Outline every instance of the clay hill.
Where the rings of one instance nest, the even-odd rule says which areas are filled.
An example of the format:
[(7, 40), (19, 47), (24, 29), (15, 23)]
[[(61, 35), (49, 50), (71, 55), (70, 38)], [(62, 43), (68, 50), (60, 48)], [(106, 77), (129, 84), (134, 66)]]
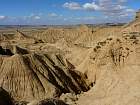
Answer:
[[(139, 105), (139, 98), (138, 98), (140, 94), (139, 91), (140, 86), (139, 83), (139, 78), (140, 74), (139, 69), (139, 46), (140, 40), (139, 42), (140, 37), (139, 30), (137, 27), (139, 27), (139, 19), (137, 19), (140, 15), (136, 14), (138, 15), (135, 21), (132, 22), (124, 28), (122, 28), (122, 36), (120, 37), (107, 38), (106, 40), (99, 42), (98, 43), (94, 49), (95, 50), (90, 52), (90, 57), (86, 60), (88, 61), (90, 65), (86, 72), (87, 73), (89, 78), (94, 82), (94, 86), (87, 92), (81, 95), (77, 102), (78, 105)], [(127, 28), (131, 30), (127, 31), (127, 36), (125, 32), (124, 34), (124, 29), (126, 32)], [(136, 29), (134, 31), (133, 28), (137, 25)]]
[(36, 29), (34, 33), (32, 29), (28, 32), (24, 29), (13, 30), (13, 32), (0, 34), (0, 101), (0, 105), (139, 105), (140, 101), (140, 57), (140, 10), (136, 14), (136, 18), (131, 22), (122, 26), (118, 25), (108, 26), (110, 25), (97, 26), (93, 26), (83, 25), (66, 28), (67, 27), (51, 27), (40, 30)]
[(44, 99), (49, 98), (58, 97), (63, 93), (69, 93), (69, 92), (77, 94), (81, 92), (82, 91), (86, 91), (89, 89), (89, 85), (87, 79), (85, 75), (79, 72), (74, 70), (75, 69), (73, 65), (71, 64), (66, 60), (64, 60), (62, 56), (58, 54), (41, 54), (31, 53), (33, 54), (24, 53), (22, 53), (26, 51), (21, 48), (16, 47), (17, 49), (16, 53), (14, 53), (10, 50), (6, 51), (8, 50), (1, 48), (1, 52), (0, 63), (0, 86), (9, 92), (14, 99), (20, 101), (25, 101), (29, 102), (36, 99)]

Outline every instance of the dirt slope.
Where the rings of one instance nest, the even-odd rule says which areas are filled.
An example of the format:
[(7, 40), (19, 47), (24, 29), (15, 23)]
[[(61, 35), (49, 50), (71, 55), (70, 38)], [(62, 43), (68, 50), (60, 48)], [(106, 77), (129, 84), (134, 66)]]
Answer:
[(74, 70), (74, 66), (68, 62), (69, 61), (63, 59), (61, 55), (47, 54), (27, 54), (21, 55), (23, 54), (17, 54), (11, 55), (4, 53), (0, 58), (0, 82), (0, 86), (7, 90), (12, 96), (15, 99), (21, 101), (30, 101), (36, 99), (43, 99), (48, 98), (57, 97), (63, 93), (71, 92), (76, 94), (81, 92), (82, 91), (86, 91), (89, 89), (88, 82), (86, 76), (79, 72)]
[(93, 80), (94, 84), (93, 88), (89, 91), (81, 96), (78, 101), (78, 105), (139, 105), (139, 100), (140, 94), (139, 90), (140, 86), (139, 78), (140, 74), (139, 69), (139, 41), (136, 45), (135, 42), (136, 39), (130, 39), (126, 41), (126, 40), (122, 38), (123, 39), (116, 39), (114, 40), (109, 44), (99, 49), (98, 53), (94, 54), (93, 64), (92, 68), (93, 68), (91, 72), (90, 70), (89, 76), (94, 76)]

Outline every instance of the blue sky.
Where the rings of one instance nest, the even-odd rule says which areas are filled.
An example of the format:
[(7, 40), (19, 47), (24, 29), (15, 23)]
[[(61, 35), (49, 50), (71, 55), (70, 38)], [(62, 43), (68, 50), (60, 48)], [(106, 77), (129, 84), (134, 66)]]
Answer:
[(7, 24), (7, 25), (11, 24), (11, 25), (15, 24), (32, 25), (48, 25), (65, 24), (63, 25), (70, 24), (95, 24), (99, 23), (116, 22), (127, 22), (131, 21), (134, 17), (137, 10), (140, 9), (140, 0), (0, 0), (0, 24), (3, 25)]

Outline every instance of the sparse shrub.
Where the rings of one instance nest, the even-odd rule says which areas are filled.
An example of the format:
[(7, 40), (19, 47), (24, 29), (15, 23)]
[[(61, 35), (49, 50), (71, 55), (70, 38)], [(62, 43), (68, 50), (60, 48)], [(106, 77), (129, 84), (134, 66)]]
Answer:
[(126, 47), (125, 49), (128, 50), (130, 49)]
[(94, 52), (97, 52), (97, 50), (98, 49), (94, 48)]
[(139, 40), (137, 39), (132, 43), (134, 44), (138, 44)]
[(99, 42), (99, 45), (104, 46), (106, 43), (106, 41), (102, 42)]
[(107, 40), (111, 40), (110, 41), (114, 39), (112, 38), (107, 38)]
[(126, 40), (127, 40), (127, 37), (123, 38)]
[(40, 43), (44, 43), (41, 39), (40, 40), (36, 40), (35, 43), (35, 44)]
[(136, 39), (136, 37), (137, 36), (133, 35), (129, 38), (132, 39)]
[(120, 49), (123, 49), (123, 47), (120, 47)]
[(121, 40), (117, 38), (116, 40), (117, 42), (121, 42)]
[(101, 48), (101, 46), (97, 45), (96, 47), (97, 49)]
[(136, 16), (135, 18), (138, 19), (140, 17)]

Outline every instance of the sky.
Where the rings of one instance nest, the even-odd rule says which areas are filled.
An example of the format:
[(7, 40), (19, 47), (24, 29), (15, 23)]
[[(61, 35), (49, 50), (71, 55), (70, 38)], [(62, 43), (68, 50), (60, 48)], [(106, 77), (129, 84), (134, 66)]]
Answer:
[(60, 25), (81, 24), (90, 24), (111, 23), (123, 23), (128, 22), (133, 20), (135, 16), (135, 12), (139, 10), (140, 8), (140, 0), (0, 0), (0, 25)]

